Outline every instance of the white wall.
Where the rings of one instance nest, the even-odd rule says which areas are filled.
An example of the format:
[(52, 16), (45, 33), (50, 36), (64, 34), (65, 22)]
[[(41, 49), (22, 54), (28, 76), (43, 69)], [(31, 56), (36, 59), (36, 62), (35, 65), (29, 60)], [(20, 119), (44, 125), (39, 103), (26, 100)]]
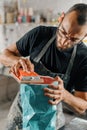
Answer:
[(87, 0), (0, 0), (0, 3), (3, 3), (5, 1), (10, 3), (11, 2), (15, 3), (13, 2), (18, 1), (19, 2), (18, 6), (19, 4), (19, 8), (24, 7), (25, 7), (26, 4), (27, 7), (31, 7), (35, 9), (36, 11), (37, 9), (44, 10), (51, 9), (58, 12), (66, 11), (73, 5), (77, 3), (82, 2), (87, 4)]
[(55, 10), (59, 12), (66, 11), (74, 4), (81, 2), (87, 3), (87, 0), (18, 0), (19, 2), (19, 8), (22, 7), (24, 7), (26, 3), (27, 8), (28, 7), (32, 7), (36, 10), (39, 9), (43, 10), (44, 8), (44, 10), (49, 9)]

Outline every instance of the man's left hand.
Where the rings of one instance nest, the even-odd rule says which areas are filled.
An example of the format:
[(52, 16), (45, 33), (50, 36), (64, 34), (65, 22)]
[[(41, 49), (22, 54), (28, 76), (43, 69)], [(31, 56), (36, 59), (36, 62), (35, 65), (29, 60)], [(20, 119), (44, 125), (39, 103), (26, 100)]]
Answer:
[(54, 78), (58, 81), (58, 86), (53, 85), (49, 85), (49, 88), (44, 88), (44, 95), (49, 97), (50, 98), (52, 99), (48, 101), (50, 102), (49, 103), (53, 105), (57, 105), (60, 101), (64, 100), (65, 96), (66, 89), (65, 91), (64, 86), (63, 80), (59, 77)]

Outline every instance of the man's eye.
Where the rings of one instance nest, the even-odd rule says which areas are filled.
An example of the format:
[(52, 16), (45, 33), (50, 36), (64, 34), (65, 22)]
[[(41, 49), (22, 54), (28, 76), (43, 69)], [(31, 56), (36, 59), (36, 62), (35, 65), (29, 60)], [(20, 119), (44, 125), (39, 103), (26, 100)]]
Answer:
[(75, 39), (71, 38), (69, 39), (72, 41), (77, 41)]
[(66, 37), (66, 32), (65, 32), (61, 30), (60, 33), (61, 36)]
[(77, 42), (78, 40), (74, 38), (71, 38), (69, 39), (73, 42)]
[(66, 32), (63, 30), (61, 30), (61, 33), (64, 35), (66, 35)]

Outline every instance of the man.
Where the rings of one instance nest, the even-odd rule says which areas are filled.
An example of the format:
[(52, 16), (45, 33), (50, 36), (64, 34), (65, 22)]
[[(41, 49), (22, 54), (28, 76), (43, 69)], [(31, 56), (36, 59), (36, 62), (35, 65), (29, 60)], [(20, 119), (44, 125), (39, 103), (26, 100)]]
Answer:
[[(60, 76), (57, 77), (58, 83), (59, 83), (57, 87), (52, 85), (50, 88), (45, 88), (44, 91), (45, 96), (56, 99), (54, 100), (49, 100), (49, 103), (53, 105), (57, 104), (62, 101), (69, 105), (71, 107), (77, 112), (81, 114), (83, 114), (87, 109), (87, 48), (82, 41), (87, 35), (87, 4), (77, 4), (72, 7), (71, 7), (67, 13), (62, 15), (60, 18), (60, 22), (61, 22), (58, 28), (54, 27), (47, 27), (41, 26), (36, 28), (32, 30), (26, 34), (18, 41), (7, 48), (4, 51), (0, 57), (0, 62), (4, 64), (5, 66), (10, 67), (12, 72), (18, 75), (18, 70), (20, 67), (25, 71), (34, 71), (35, 67), (35, 64), (34, 59), (39, 55), (41, 51), (46, 45), (51, 38), (56, 34), (56, 40), (55, 38), (50, 42), (52, 42), (45, 53), (46, 54), (43, 54), (40, 60), (42, 64), (44, 66), (53, 73), (56, 73), (60, 75)], [(74, 55), (75, 52), (76, 51), (76, 55), (72, 57), (74, 57), (74, 59), (71, 64), (73, 64), (71, 69), (70, 72), (70, 78), (66, 79), (68, 80), (67, 85), (65, 81), (63, 82), (61, 74), (65, 74), (72, 54)], [(22, 57), (27, 57), (25, 56), (30, 56), (30, 59), (25, 59)], [(74, 90), (74, 94), (70, 93)], [(74, 49), (75, 51), (74, 50), (74, 54), (73, 51)], [(38, 61), (40, 61), (39, 60), (35, 60)], [(76, 49), (77, 46), (77, 51)]]

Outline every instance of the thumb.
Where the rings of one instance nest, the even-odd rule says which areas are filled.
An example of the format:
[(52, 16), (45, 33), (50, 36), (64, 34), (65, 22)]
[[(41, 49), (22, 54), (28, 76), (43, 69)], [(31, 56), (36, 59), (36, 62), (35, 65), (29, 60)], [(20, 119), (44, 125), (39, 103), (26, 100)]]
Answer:
[(56, 75), (55, 80), (57, 80), (59, 84), (64, 82), (63, 81), (58, 75), (57, 77)]

